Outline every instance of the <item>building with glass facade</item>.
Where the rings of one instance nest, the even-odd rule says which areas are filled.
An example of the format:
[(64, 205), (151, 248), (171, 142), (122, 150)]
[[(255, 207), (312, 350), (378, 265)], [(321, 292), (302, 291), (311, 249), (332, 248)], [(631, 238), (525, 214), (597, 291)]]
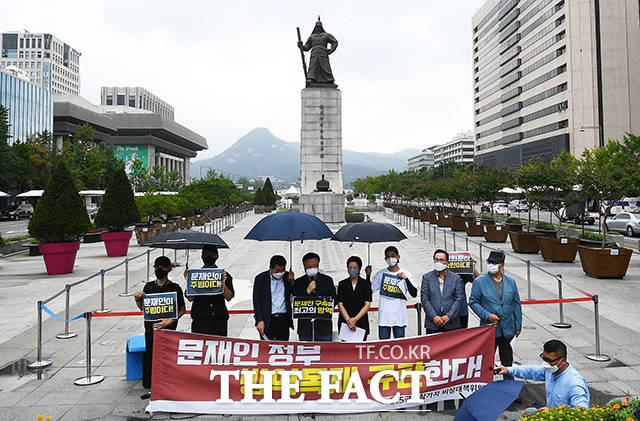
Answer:
[(0, 71), (0, 104), (9, 109), (9, 119), (11, 139), (10, 144), (18, 140), (25, 141), (28, 136), (46, 130), (53, 133), (53, 98), (51, 92), (22, 79), (7, 73)]

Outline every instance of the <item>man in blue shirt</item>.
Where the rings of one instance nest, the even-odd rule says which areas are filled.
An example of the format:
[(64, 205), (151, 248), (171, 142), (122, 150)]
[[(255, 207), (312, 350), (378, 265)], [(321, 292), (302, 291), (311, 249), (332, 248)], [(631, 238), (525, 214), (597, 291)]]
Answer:
[(255, 325), (262, 339), (289, 341), (289, 330), (293, 328), (293, 324), (291, 303), (292, 287), (294, 279), (293, 271), (284, 271), (287, 263), (283, 256), (275, 255), (270, 260), (269, 269), (257, 275), (254, 280), (253, 299)]
[(588, 408), (590, 400), (589, 390), (585, 380), (567, 361), (567, 349), (565, 344), (558, 340), (550, 340), (544, 344), (544, 351), (539, 355), (543, 362), (542, 366), (528, 365), (517, 367), (509, 367), (499, 366), (500, 374), (508, 374), (519, 378), (545, 382), (546, 396), (546, 403), (547, 407), (567, 406)]

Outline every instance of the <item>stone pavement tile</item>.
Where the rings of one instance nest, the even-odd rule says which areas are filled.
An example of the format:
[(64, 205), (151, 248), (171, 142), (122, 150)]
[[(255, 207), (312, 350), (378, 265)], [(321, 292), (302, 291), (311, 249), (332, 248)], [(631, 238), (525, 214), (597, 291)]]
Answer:
[(112, 405), (100, 404), (102, 405), (90, 404), (80, 404), (73, 407), (63, 416), (54, 421), (85, 421), (106, 416), (112, 413)]
[(115, 404), (124, 398), (126, 391), (122, 390), (108, 389), (110, 390), (102, 390), (97, 387), (93, 390), (86, 391), (82, 396), (82, 404)]
[(610, 373), (616, 377), (614, 378), (625, 381), (630, 380), (640, 380), (640, 370), (629, 367), (608, 367), (603, 369), (604, 371)]
[(93, 374), (119, 378), (120, 379), (126, 377), (126, 368), (124, 364), (119, 366), (101, 366), (93, 369)]
[(52, 421), (58, 421), (73, 407), (65, 405), (58, 405), (56, 406), (46, 406), (12, 407), (8, 408), (0, 407), (0, 413), (1, 411), (3, 421), (26, 421), (37, 420), (38, 415), (42, 415), (44, 420), (48, 415)]
[(41, 398), (37, 401), (32, 403), (35, 405), (42, 406), (49, 406), (51, 407), (61, 405), (74, 405), (79, 402), (82, 398), (83, 394), (73, 388), (77, 387), (79, 386), (72, 385), (65, 388), (57, 389), (60, 391), (49, 391)]
[(27, 391), (10, 391), (8, 392), (0, 392), (0, 402), (2, 407), (8, 406), (12, 406), (25, 397), (29, 392)]
[(593, 368), (586, 368), (578, 369), (578, 371), (584, 378), (589, 385), (593, 382), (606, 381), (616, 380), (616, 376), (612, 373), (608, 371), (603, 367), (597, 367)]
[(589, 387), (596, 390), (601, 393), (609, 395), (618, 396), (622, 396), (626, 394), (626, 387), (622, 388), (620, 387), (620, 383), (614, 380), (608, 381), (595, 381), (588, 384)]
[[(112, 390), (123, 391), (127, 393), (134, 389), (137, 381), (126, 381), (124, 376), (116, 377), (118, 376), (105, 376), (105, 378), (98, 386), (95, 390), (102, 391), (108, 393)], [(95, 374), (101, 374), (96, 372)]]

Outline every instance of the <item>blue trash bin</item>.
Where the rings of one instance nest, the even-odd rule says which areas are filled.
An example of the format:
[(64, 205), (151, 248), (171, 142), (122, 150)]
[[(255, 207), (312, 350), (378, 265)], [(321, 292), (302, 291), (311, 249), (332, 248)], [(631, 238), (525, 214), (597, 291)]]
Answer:
[(127, 340), (126, 359), (126, 381), (142, 379), (143, 354), (146, 349), (145, 336), (144, 334), (131, 337)]

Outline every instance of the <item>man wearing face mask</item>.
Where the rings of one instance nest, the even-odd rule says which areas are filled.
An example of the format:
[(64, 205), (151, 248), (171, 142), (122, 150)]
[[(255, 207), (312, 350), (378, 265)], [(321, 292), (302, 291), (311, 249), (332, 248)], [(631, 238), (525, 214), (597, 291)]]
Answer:
[[(481, 275), (475, 279), (469, 301), (469, 305), (479, 318), (481, 325), (496, 325), (496, 335), (495, 344), (499, 352), (501, 364), (510, 367), (513, 363), (513, 351), (511, 345), (511, 341), (520, 334), (522, 327), (522, 313), (520, 299), (516, 283), (513, 279), (503, 273), (504, 268), (505, 256), (502, 251), (491, 251), (487, 260), (488, 273)], [(512, 379), (511, 374), (505, 374), (504, 379)]]
[(431, 334), (458, 329), (462, 328), (459, 316), (462, 306), (466, 306), (463, 281), (460, 276), (448, 270), (449, 254), (444, 250), (439, 249), (434, 252), (434, 270), (423, 275), (421, 287), (421, 301), (426, 314), (425, 323), (425, 329), (427, 334)]
[[(546, 397), (546, 407), (556, 407), (564, 405), (575, 407), (589, 408), (590, 395), (586, 380), (567, 362), (567, 349), (565, 344), (558, 340), (550, 340), (544, 344), (543, 351), (539, 356), (543, 361), (542, 365), (529, 365), (514, 367), (497, 366), (500, 374), (509, 375), (524, 379), (539, 381), (545, 381)], [(535, 412), (534, 408), (525, 412)]]
[(284, 341), (289, 341), (289, 329), (293, 329), (293, 324), (291, 302), (294, 275), (292, 271), (285, 271), (287, 262), (283, 256), (275, 255), (270, 258), (269, 269), (257, 275), (254, 280), (253, 301), (255, 324), (261, 339)]
[[(192, 319), (191, 329), (192, 333), (207, 334), (227, 337), (228, 331), (228, 323), (229, 315), (225, 301), (229, 301), (233, 298), (235, 294), (232, 281), (232, 276), (225, 271), (222, 275), (224, 281), (223, 294), (219, 295), (203, 295), (191, 296), (187, 295), (185, 290), (185, 296), (192, 304), (190, 315)], [(204, 265), (203, 268), (217, 268), (216, 263), (219, 256), (217, 247), (213, 245), (204, 245), (201, 256)], [(185, 270), (184, 277), (188, 277), (188, 270)]]
[(368, 311), (372, 300), (371, 284), (368, 280), (361, 277), (360, 273), (362, 266), (362, 260), (356, 256), (351, 256), (347, 261), (347, 269), (349, 277), (339, 282), (338, 286), (337, 297), (339, 311), (338, 328), (339, 333), (343, 323), (347, 323), (348, 327), (353, 331), (358, 327), (365, 330), (364, 340), (366, 341), (369, 331)]
[[(148, 282), (144, 285), (143, 289), (135, 292), (134, 297), (137, 307), (143, 312), (143, 306), (142, 299), (147, 294), (173, 292), (177, 292), (178, 312), (178, 318), (182, 317), (186, 312), (185, 303), (181, 287), (168, 279), (168, 275), (172, 268), (171, 260), (165, 256), (159, 256), (154, 262), (155, 281)], [(155, 329), (163, 329), (176, 330), (178, 322), (178, 320), (168, 319), (163, 319), (158, 321), (144, 322), (145, 330), (145, 338), (146, 348), (143, 354), (143, 387), (147, 389), (151, 388), (152, 357), (153, 355), (153, 334)], [(148, 398), (148, 395), (143, 395), (143, 398)]]
[(379, 339), (390, 339), (392, 331), (394, 338), (403, 338), (405, 335), (405, 329), (408, 323), (408, 318), (406, 306), (407, 300), (407, 293), (413, 297), (417, 297), (417, 290), (411, 273), (406, 270), (399, 267), (400, 256), (397, 247), (390, 246), (385, 249), (385, 260), (388, 267), (377, 272), (372, 281), (372, 291), (380, 293), (379, 309), (378, 314), (378, 327)]
[[(300, 296), (330, 297), (335, 300), (336, 296), (336, 289), (332, 278), (319, 272), (319, 267), (320, 257), (315, 253), (311, 252), (304, 255), (302, 260), (305, 270), (305, 275), (296, 279), (293, 288), (293, 296)], [(300, 341), (332, 341), (332, 320), (322, 320), (318, 319), (313, 321), (313, 329), (311, 320), (303, 319), (298, 319), (298, 326), (297, 330)]]

